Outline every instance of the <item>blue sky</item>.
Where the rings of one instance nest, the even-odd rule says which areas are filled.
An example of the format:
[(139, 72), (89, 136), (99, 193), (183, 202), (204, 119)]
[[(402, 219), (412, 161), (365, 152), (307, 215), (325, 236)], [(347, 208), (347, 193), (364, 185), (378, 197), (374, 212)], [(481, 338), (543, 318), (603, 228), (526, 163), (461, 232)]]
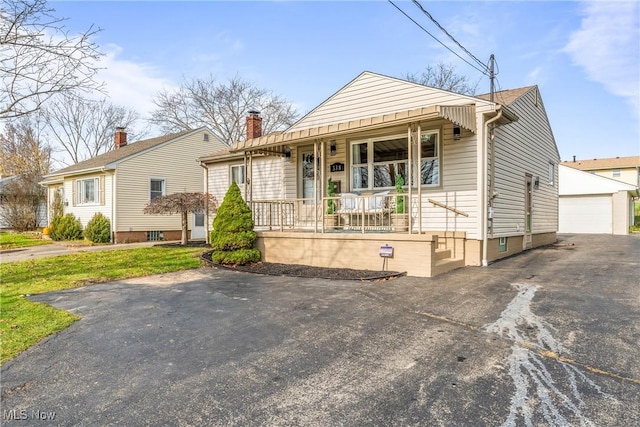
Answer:
[[(457, 72), (479, 82), (478, 93), (489, 92), (489, 79), (452, 54), (399, 12), (388, 1), (318, 2), (294, 1), (229, 2), (211, 1), (183, 2), (148, 1), (142, 2), (116, 1), (53, 1), (56, 15), (68, 18), (67, 26), (73, 33), (94, 25), (102, 29), (96, 40), (105, 54), (101, 78), (105, 80), (112, 102), (134, 107), (144, 115), (153, 109), (152, 98), (161, 88), (175, 88), (183, 77), (207, 77), (211, 75), (222, 81), (237, 75), (286, 98), (297, 106), (301, 114), (309, 111), (365, 70), (396, 77), (421, 70), (440, 61), (453, 64)], [(507, 89), (538, 84), (547, 112), (563, 160), (627, 156), (640, 155), (640, 2), (583, 1), (456, 1), (440, 2), (421, 0), (423, 7), (464, 46), (484, 62), (494, 53), (499, 68), (498, 81), (500, 88)], [(411, 1), (393, 1), (431, 33), (450, 46), (445, 36)]]

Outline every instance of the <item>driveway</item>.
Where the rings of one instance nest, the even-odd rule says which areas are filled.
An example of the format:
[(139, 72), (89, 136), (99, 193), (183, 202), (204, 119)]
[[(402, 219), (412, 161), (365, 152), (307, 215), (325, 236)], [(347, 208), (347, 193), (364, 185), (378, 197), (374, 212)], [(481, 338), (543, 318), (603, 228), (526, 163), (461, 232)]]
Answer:
[(373, 283), (261, 276), (207, 268), (109, 283), (32, 297), (83, 316), (81, 321), (27, 351), (2, 367), (2, 425), (50, 425), (219, 425), (318, 426), (461, 425), (465, 426), (576, 425), (621, 426), (640, 425), (640, 291), (638, 272), (640, 262), (640, 236), (564, 236), (558, 245), (533, 251), (481, 268), (466, 268), (432, 279), (406, 277)]

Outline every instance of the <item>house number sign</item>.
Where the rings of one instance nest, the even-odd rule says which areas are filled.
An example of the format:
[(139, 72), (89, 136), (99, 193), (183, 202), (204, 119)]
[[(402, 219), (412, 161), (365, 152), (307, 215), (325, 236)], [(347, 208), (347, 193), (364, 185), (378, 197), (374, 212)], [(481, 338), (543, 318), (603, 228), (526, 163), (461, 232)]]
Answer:
[(343, 172), (345, 169), (345, 164), (343, 163), (334, 163), (330, 165), (330, 172)]

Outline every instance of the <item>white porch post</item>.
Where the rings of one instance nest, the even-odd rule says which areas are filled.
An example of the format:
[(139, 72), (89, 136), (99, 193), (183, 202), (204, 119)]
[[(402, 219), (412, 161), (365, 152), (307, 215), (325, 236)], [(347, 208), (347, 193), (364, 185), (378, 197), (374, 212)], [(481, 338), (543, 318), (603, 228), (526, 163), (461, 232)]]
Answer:
[(325, 140), (322, 139), (320, 149), (320, 181), (321, 185), (320, 192), (321, 197), (320, 198), (320, 208), (322, 223), (321, 230), (323, 234), (325, 230), (324, 221), (324, 201), (326, 185), (325, 182), (325, 148), (326, 150), (325, 144)]
[(421, 160), (422, 156), (421, 149), (421, 126), (418, 122), (417, 133), (417, 177), (418, 205), (418, 233), (420, 234), (422, 231), (422, 195), (421, 172)]
[(408, 187), (408, 198), (405, 202), (405, 208), (408, 213), (408, 232), (411, 233), (412, 227), (411, 203), (412, 197), (413, 166), (412, 149), (412, 132), (413, 123), (408, 123), (408, 161), (407, 182), (405, 183)]

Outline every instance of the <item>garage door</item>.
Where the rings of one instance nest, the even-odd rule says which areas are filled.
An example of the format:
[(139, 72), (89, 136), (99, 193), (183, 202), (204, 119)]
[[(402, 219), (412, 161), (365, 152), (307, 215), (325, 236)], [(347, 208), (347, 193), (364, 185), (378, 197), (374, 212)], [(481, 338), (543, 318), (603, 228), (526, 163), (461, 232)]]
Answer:
[(612, 199), (610, 195), (602, 196), (564, 196), (559, 198), (559, 233), (599, 233), (612, 234)]

